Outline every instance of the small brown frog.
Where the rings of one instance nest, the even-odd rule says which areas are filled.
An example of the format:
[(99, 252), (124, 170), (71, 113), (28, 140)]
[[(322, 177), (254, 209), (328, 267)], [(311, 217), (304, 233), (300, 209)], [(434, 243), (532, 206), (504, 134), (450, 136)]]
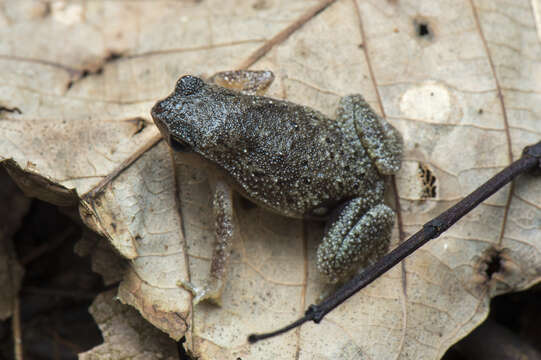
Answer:
[(395, 213), (383, 203), (384, 187), (382, 175), (395, 174), (401, 165), (402, 140), (398, 131), (373, 111), (361, 95), (351, 95), (341, 98), (335, 121), (312, 109), (286, 101), (260, 96), (247, 95), (206, 82), (198, 77), (187, 75), (179, 79), (173, 93), (152, 108), (151, 114), (162, 135), (175, 151), (190, 152), (215, 169), (213, 205), (215, 217), (216, 243), (208, 282), (201, 288), (186, 282), (180, 284), (195, 294), (194, 303), (207, 299), (220, 303), (234, 229), (232, 204), (233, 190), (257, 204), (286, 217), (315, 219), (327, 221), (325, 233), (317, 252), (317, 268), (332, 282), (340, 280), (384, 254), (388, 249)]

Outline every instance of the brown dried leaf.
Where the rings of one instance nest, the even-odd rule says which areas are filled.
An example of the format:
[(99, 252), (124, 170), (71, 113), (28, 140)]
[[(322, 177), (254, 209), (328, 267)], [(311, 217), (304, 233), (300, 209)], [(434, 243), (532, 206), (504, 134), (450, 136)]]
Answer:
[(102, 276), (105, 285), (111, 285), (122, 281), (128, 265), (124, 258), (120, 257), (117, 251), (115, 251), (108, 240), (101, 237), (97, 234), (88, 230), (85, 230), (74, 248), (74, 252), (81, 257), (90, 256), (91, 258), (91, 265), (92, 271)]
[[(217, 71), (245, 67), (274, 70), (276, 79), (268, 91), (269, 95), (308, 105), (332, 116), (340, 95), (359, 92), (403, 133), (406, 146), (403, 168), (397, 176), (401, 231), (407, 236), (519, 156), (523, 146), (539, 141), (540, 85), (535, 75), (541, 66), (541, 50), (536, 15), (538, 0), (507, 3), (502, 1), (339, 1), (327, 7), (327, 2), (286, 1), (222, 2), (44, 2), (11, 0), (0, 11), (0, 79), (0, 106), (21, 111), (0, 112), (0, 159), (9, 159), (40, 188), (34, 195), (55, 201), (52, 195), (75, 189), (80, 198), (82, 218), (105, 237), (132, 263), (118, 293), (121, 300), (136, 307), (145, 318), (177, 340), (186, 332), (190, 348), (203, 359), (328, 358), (437, 358), (487, 316), (490, 297), (503, 292), (521, 290), (539, 281), (541, 270), (541, 181), (526, 175), (491, 198), (455, 226), (327, 316), (320, 325), (308, 324), (281, 337), (249, 346), (246, 342), (247, 333), (271, 330), (296, 318), (328, 288), (315, 272), (314, 252), (322, 233), (322, 224), (285, 219), (238, 201), (236, 215), (239, 232), (222, 309), (202, 304), (191, 309), (189, 294), (176, 286), (177, 280), (190, 278), (197, 283), (207, 276), (212, 245), (212, 236), (207, 175), (173, 157), (149, 118), (151, 104), (171, 91), (180, 74), (211, 75)], [(487, 275), (487, 263), (500, 258), (500, 270)]]
[(110, 291), (99, 295), (89, 309), (100, 329), (104, 338), (104, 343), (86, 352), (79, 354), (79, 360), (122, 359), (130, 359), (137, 360), (154, 359), (173, 360), (178, 358), (176, 344), (164, 334), (160, 332), (141, 318), (139, 314), (132, 308), (121, 304), (114, 300), (114, 292)]

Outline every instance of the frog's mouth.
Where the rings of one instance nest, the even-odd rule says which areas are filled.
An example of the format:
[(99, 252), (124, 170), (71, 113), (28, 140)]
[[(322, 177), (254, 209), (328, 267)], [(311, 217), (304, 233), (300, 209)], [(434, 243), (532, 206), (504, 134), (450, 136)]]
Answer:
[(166, 139), (172, 149), (177, 152), (182, 152), (184, 153), (193, 151), (192, 147), (187, 143), (181, 140), (178, 140), (171, 136), (168, 136), (168, 139)]

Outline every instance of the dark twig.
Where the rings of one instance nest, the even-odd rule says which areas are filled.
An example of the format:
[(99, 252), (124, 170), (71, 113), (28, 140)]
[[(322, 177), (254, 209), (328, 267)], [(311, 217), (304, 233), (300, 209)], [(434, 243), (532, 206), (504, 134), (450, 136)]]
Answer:
[(525, 148), (520, 158), (501, 171), (455, 205), (424, 225), (420, 230), (377, 262), (355, 277), (318, 305), (310, 305), (304, 316), (291, 324), (276, 331), (264, 334), (253, 334), (248, 337), (248, 341), (252, 343), (284, 333), (308, 321), (320, 322), (324, 316), (367, 285), (383, 274), (430, 240), (437, 237), (478, 205), (520, 174), (536, 169), (541, 169), (541, 142)]
[(14, 348), (14, 356), (15, 360), (23, 360), (23, 348), (22, 337), (21, 318), (20, 299), (19, 294), (14, 295), (13, 304), (12, 327), (13, 340)]

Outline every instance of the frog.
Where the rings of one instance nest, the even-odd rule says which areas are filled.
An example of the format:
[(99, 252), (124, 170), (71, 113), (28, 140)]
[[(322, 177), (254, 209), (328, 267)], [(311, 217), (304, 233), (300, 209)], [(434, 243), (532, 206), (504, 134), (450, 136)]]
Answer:
[(399, 131), (372, 109), (361, 94), (345, 95), (339, 100), (335, 120), (309, 107), (284, 100), (232, 90), (194, 75), (185, 75), (179, 78), (172, 93), (152, 106), (151, 115), (162, 136), (174, 151), (190, 157), (212, 172), (212, 206), (214, 217), (214, 233), (216, 242), (210, 266), (210, 273), (204, 285), (196, 286), (188, 281), (181, 281), (177, 284), (192, 292), (194, 305), (204, 300), (220, 305), (236, 227), (234, 223), (233, 198), (235, 193), (274, 213), (291, 218), (324, 221), (325, 227), (322, 239), (317, 249), (316, 263), (318, 271), (328, 283), (340, 282), (371, 264), (388, 251), (396, 213), (384, 202), (385, 176), (396, 174), (401, 167), (403, 141)]

